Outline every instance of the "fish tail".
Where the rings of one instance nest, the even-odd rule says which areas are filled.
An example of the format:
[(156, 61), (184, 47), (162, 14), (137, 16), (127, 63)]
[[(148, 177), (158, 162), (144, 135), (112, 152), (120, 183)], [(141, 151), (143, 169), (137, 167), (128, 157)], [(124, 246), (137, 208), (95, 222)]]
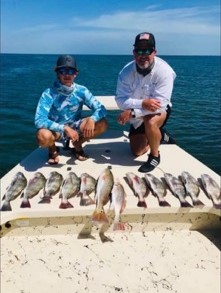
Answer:
[(193, 205), (196, 206), (204, 206), (204, 202), (203, 204), (199, 199), (195, 199), (194, 201), (193, 199)]
[(171, 207), (171, 205), (165, 200), (159, 200), (159, 206), (164, 207)]
[(90, 205), (95, 204), (95, 202), (92, 198), (88, 196), (88, 198), (85, 198), (81, 197), (80, 204), (80, 206), (86, 206)]
[(214, 208), (219, 209), (221, 209), (221, 203), (214, 203)]
[(115, 222), (113, 226), (113, 231), (120, 231), (118, 230), (122, 231), (125, 230), (125, 224), (121, 222)]
[(1, 211), (12, 211), (12, 210), (11, 206), (10, 201), (5, 201), (2, 206), (1, 209)]
[(45, 196), (37, 203), (41, 204), (44, 203), (42, 204), (46, 203), (50, 203), (51, 201), (51, 197), (47, 197), (49, 196), (45, 197)]
[(142, 207), (147, 208), (147, 204), (146, 204), (145, 200), (139, 200), (137, 204), (138, 207)]
[(60, 210), (61, 209), (73, 208), (73, 206), (69, 201), (65, 202), (61, 201), (60, 205), (59, 206)]
[(92, 215), (91, 221), (92, 220), (94, 222), (103, 223), (107, 223), (109, 222), (107, 217), (103, 209), (102, 210), (98, 210), (96, 209)]
[(181, 207), (192, 207), (192, 205), (186, 201), (182, 201), (184, 202), (181, 202)]
[(23, 199), (21, 203), (20, 208), (31, 208), (31, 205), (29, 199)]

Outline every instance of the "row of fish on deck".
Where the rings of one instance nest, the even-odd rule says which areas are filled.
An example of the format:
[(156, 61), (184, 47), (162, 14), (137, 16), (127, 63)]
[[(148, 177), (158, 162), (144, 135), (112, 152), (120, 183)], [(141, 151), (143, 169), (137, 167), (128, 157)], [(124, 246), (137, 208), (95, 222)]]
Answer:
[[(115, 229), (121, 229), (120, 215), (126, 206), (126, 196), (124, 188), (119, 179), (114, 180), (113, 174), (110, 168), (105, 168), (101, 173), (97, 180), (87, 173), (82, 173), (79, 178), (74, 172), (69, 172), (65, 179), (61, 174), (56, 171), (52, 171), (47, 178), (40, 172), (36, 172), (32, 178), (28, 181), (22, 172), (16, 173), (12, 181), (8, 187), (2, 199), (4, 201), (0, 211), (12, 211), (10, 202), (15, 199), (20, 195), (22, 197), (20, 208), (31, 208), (30, 200), (43, 189), (43, 195), (40, 199), (39, 203), (50, 203), (53, 196), (59, 192), (59, 198), (61, 198), (60, 209), (74, 208), (69, 200), (71, 197), (80, 196), (80, 205), (85, 206), (95, 204), (96, 208), (92, 216), (92, 221), (99, 222), (109, 222), (103, 208), (110, 201), (110, 208), (114, 209), (115, 213)], [(192, 200), (193, 206), (202, 206), (205, 204), (200, 201), (198, 197), (201, 187), (206, 195), (212, 202), (215, 208), (221, 209), (221, 197), (220, 188), (216, 181), (208, 174), (202, 174), (198, 182), (188, 171), (183, 171), (178, 178), (169, 173), (164, 173), (164, 177), (160, 179), (150, 173), (146, 173), (143, 179), (131, 171), (126, 173), (125, 180), (138, 200), (137, 206), (147, 208), (146, 197), (150, 191), (158, 200), (159, 206), (166, 207), (170, 207), (170, 204), (165, 200), (166, 190), (166, 185), (172, 193), (180, 202), (181, 207), (193, 207), (186, 199), (186, 196), (190, 196)], [(92, 199), (91, 195), (94, 191), (94, 196)]]

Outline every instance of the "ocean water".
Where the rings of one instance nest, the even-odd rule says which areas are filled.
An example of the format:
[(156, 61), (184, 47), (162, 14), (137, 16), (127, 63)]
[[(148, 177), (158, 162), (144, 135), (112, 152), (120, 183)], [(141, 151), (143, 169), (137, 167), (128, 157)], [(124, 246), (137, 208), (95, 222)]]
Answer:
[[(219, 56), (160, 56), (173, 67), (177, 75), (174, 87), (172, 114), (166, 125), (166, 129), (173, 137), (178, 145), (219, 174), (221, 174), (221, 114), (220, 87), (221, 77)], [(37, 103), (43, 90), (51, 85), (55, 77), (54, 68), (58, 55), (6, 54), (0, 54), (0, 126), (1, 131), (0, 148), (0, 178), (37, 147), (35, 136), (34, 116)], [(133, 58), (132, 55), (75, 55), (80, 72), (76, 80), (77, 83), (87, 86), (94, 95), (115, 95), (117, 76), (122, 67)], [(114, 111), (109, 117), (110, 128), (115, 129), (122, 127), (117, 124), (116, 119), (119, 111)]]

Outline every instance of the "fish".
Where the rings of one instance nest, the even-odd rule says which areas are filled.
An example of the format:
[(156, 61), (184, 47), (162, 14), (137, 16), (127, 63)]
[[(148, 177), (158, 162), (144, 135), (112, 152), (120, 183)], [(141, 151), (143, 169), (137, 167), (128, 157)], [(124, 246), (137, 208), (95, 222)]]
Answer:
[(147, 185), (146, 184), (143, 178), (141, 178), (132, 172), (127, 172), (126, 175), (127, 182), (136, 197), (138, 197), (138, 201), (137, 206), (147, 208), (147, 206), (146, 202), (144, 198), (148, 193)]
[(59, 206), (60, 210), (61, 209), (73, 208), (73, 205), (67, 200), (72, 197), (73, 197), (79, 192), (80, 188), (80, 178), (73, 172), (69, 172), (64, 181), (60, 192), (59, 198), (61, 198), (61, 202)]
[(80, 203), (81, 206), (85, 206), (93, 204), (95, 204), (95, 201), (90, 196), (91, 193), (95, 191), (96, 185), (96, 179), (87, 173), (82, 173), (80, 176), (81, 182), (80, 186), (80, 190), (78, 194), (81, 198)]
[(2, 200), (4, 200), (4, 202), (1, 208), (1, 211), (10, 211), (12, 210), (10, 202), (16, 199), (22, 192), (25, 188), (27, 184), (27, 180), (25, 176), (22, 172), (17, 172), (14, 176), (9, 186), (7, 187), (6, 192), (3, 197)]
[(144, 176), (145, 179), (147, 183), (147, 185), (150, 190), (154, 196), (158, 198), (159, 206), (166, 207), (170, 207), (171, 205), (165, 200), (166, 190), (165, 186), (162, 181), (153, 175), (149, 173), (146, 173)]
[(204, 205), (198, 198), (200, 191), (199, 184), (197, 180), (188, 172), (187, 171), (183, 171), (181, 174), (181, 179), (185, 187), (187, 195), (188, 195), (191, 197), (193, 204), (193, 206), (204, 206)]
[(104, 206), (110, 201), (111, 191), (114, 183), (114, 179), (113, 174), (109, 168), (105, 168), (100, 174), (97, 180), (97, 182), (95, 192), (95, 199), (96, 207), (94, 212), (93, 213), (91, 218), (92, 222), (103, 223), (107, 223), (109, 222), (104, 210)]
[(124, 188), (119, 179), (116, 179), (116, 180), (114, 183), (111, 194), (111, 202), (110, 209), (114, 209), (115, 215), (114, 219), (113, 228), (114, 231), (119, 230), (125, 230), (125, 225), (121, 220), (121, 215), (126, 206), (126, 196)]
[(63, 176), (59, 173), (57, 171), (53, 171), (51, 172), (50, 172), (49, 176), (46, 181), (44, 191), (43, 198), (38, 202), (41, 203), (50, 203), (51, 201), (52, 196), (59, 192), (61, 185), (63, 181)]
[(201, 174), (201, 179), (204, 190), (204, 191), (208, 197), (212, 200), (214, 208), (221, 209), (221, 192), (220, 188), (218, 184), (210, 175), (206, 174)]
[(40, 190), (44, 188), (46, 181), (46, 179), (44, 175), (40, 172), (36, 172), (33, 177), (29, 180), (27, 185), (24, 191), (21, 196), (22, 197), (22, 201), (20, 207), (21, 208), (31, 208), (31, 205), (29, 199), (33, 198), (36, 195), (40, 192)]
[(185, 198), (186, 196), (186, 191), (184, 186), (182, 182), (177, 178), (171, 174), (169, 173), (164, 173), (164, 177), (166, 182), (172, 193), (172, 194), (178, 198), (181, 204), (181, 207), (192, 207), (192, 205), (187, 202)]

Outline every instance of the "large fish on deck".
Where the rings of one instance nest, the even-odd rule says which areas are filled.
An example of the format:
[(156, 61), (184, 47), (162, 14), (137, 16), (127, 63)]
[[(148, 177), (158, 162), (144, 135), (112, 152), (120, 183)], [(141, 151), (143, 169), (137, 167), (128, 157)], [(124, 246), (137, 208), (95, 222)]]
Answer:
[(147, 208), (147, 205), (145, 200), (144, 197), (147, 196), (148, 192), (147, 186), (143, 178), (141, 178), (132, 172), (127, 172), (126, 175), (127, 182), (136, 197), (138, 197), (138, 201), (137, 206)]
[(59, 208), (63, 209), (72, 208), (73, 208), (73, 206), (68, 200), (69, 198), (73, 197), (79, 192), (80, 186), (80, 179), (74, 172), (70, 172), (66, 177), (61, 188), (61, 192), (60, 193), (59, 198), (61, 198), (61, 202)]
[(114, 178), (112, 173), (110, 169), (109, 168), (105, 168), (101, 173), (98, 178), (97, 181), (95, 195), (96, 208), (93, 214), (91, 219), (93, 222), (102, 223), (108, 223), (108, 220), (104, 210), (104, 206), (110, 201), (111, 192), (114, 182)]
[(39, 202), (40, 203), (50, 203), (51, 201), (52, 196), (59, 192), (63, 180), (63, 176), (59, 173), (56, 171), (52, 171), (49, 175), (49, 176), (46, 181), (43, 197)]
[(27, 180), (23, 173), (21, 172), (17, 172), (14, 176), (10, 184), (7, 188), (6, 192), (3, 197), (2, 200), (4, 200), (4, 202), (1, 208), (1, 211), (10, 211), (12, 210), (10, 202), (14, 200), (19, 196), (26, 186), (27, 184)]
[(112, 189), (111, 198), (111, 204), (110, 209), (114, 209), (115, 214), (113, 228), (114, 231), (119, 230), (125, 230), (125, 225), (121, 220), (121, 215), (126, 205), (126, 196), (125, 191), (123, 186), (120, 182), (119, 179), (117, 179), (114, 184)]
[(182, 182), (177, 178), (176, 177), (169, 173), (164, 173), (164, 176), (165, 180), (173, 195), (177, 197), (179, 200), (182, 208), (183, 207), (192, 207), (192, 205), (191, 205), (186, 201), (185, 196), (186, 198), (186, 193), (185, 188)]
[(165, 200), (166, 190), (165, 186), (162, 181), (153, 175), (149, 173), (146, 173), (144, 176), (145, 179), (147, 183), (148, 188), (149, 188), (154, 196), (158, 198), (159, 206), (166, 207), (170, 207), (171, 205)]
[(80, 203), (81, 206), (85, 206), (93, 204), (95, 204), (95, 201), (90, 196), (91, 193), (95, 191), (96, 185), (96, 179), (87, 173), (82, 173), (80, 177), (81, 181), (80, 188), (80, 190), (78, 194), (81, 198)]
[(194, 206), (204, 206), (204, 204), (200, 201), (198, 197), (200, 192), (199, 184), (197, 180), (188, 172), (187, 171), (183, 171), (181, 174), (181, 179), (184, 185), (186, 190), (186, 194), (190, 196), (192, 200)]
[(33, 177), (29, 180), (27, 185), (22, 195), (22, 201), (20, 207), (23, 208), (30, 208), (31, 206), (29, 199), (33, 198), (36, 195), (44, 188), (46, 182), (46, 178), (45, 177), (42, 173), (38, 172), (36, 172)]
[(212, 200), (214, 207), (218, 209), (221, 209), (221, 190), (218, 184), (210, 175), (206, 174), (202, 174), (201, 176), (201, 180), (202, 182), (203, 188), (208, 197)]

